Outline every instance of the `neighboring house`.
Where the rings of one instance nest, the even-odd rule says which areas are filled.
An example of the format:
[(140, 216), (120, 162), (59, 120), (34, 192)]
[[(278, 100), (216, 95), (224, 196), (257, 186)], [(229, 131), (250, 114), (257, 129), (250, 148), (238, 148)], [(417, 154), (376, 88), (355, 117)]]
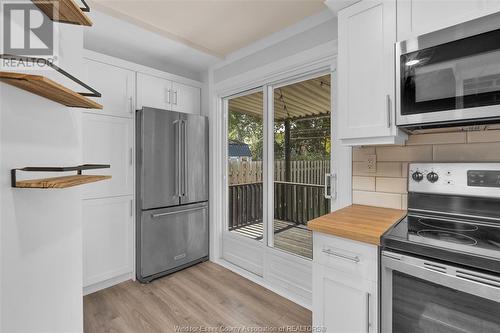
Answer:
[(230, 160), (235, 161), (245, 161), (249, 162), (252, 161), (252, 154), (250, 149), (248, 145), (244, 143), (237, 141), (229, 141), (228, 146), (228, 156)]

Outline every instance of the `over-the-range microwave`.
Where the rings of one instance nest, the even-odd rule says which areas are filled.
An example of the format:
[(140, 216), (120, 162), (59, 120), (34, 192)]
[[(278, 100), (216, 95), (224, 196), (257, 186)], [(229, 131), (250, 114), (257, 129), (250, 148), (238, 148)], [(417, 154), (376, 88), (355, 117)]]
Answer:
[(397, 126), (409, 129), (454, 125), (473, 125), (496, 122), (500, 124), (500, 13), (498, 13), (407, 40), (396, 44), (396, 114)]

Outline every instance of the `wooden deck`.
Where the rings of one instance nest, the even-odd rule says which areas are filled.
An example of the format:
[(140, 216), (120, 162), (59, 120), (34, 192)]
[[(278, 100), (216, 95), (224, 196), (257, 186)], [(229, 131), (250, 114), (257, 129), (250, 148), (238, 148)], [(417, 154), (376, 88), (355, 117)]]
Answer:
[[(293, 223), (276, 220), (274, 222), (274, 247), (306, 258), (312, 259), (312, 232), (308, 230), (304, 225), (297, 225)], [(235, 233), (258, 240), (262, 240), (263, 232), (263, 222), (253, 224), (239, 228), (231, 231)]]

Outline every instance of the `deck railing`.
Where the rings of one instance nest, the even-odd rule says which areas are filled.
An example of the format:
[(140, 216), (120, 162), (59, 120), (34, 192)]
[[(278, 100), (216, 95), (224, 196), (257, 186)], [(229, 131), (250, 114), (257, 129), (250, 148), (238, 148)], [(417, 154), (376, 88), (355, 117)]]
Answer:
[(248, 225), (254, 224), (262, 221), (263, 213), (263, 182), (255, 182), (257, 183), (252, 183), (233, 185), (229, 186), (228, 200), (229, 214), (229, 230), (236, 229)]
[[(274, 218), (279, 220), (291, 222), (304, 225), (310, 220), (328, 212), (330, 203), (324, 196), (324, 186), (315, 184), (297, 183), (278, 181), (274, 181)], [(229, 230), (231, 230), (256, 223), (261, 222), (263, 217), (263, 182), (232, 185), (229, 186)]]

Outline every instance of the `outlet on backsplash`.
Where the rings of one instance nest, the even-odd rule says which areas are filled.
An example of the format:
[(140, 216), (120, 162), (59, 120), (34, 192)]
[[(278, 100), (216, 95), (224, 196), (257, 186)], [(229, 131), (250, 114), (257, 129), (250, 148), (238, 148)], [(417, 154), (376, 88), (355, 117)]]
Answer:
[(367, 156), (367, 168), (368, 172), (372, 173), (376, 173), (376, 167), (377, 155), (372, 154)]

